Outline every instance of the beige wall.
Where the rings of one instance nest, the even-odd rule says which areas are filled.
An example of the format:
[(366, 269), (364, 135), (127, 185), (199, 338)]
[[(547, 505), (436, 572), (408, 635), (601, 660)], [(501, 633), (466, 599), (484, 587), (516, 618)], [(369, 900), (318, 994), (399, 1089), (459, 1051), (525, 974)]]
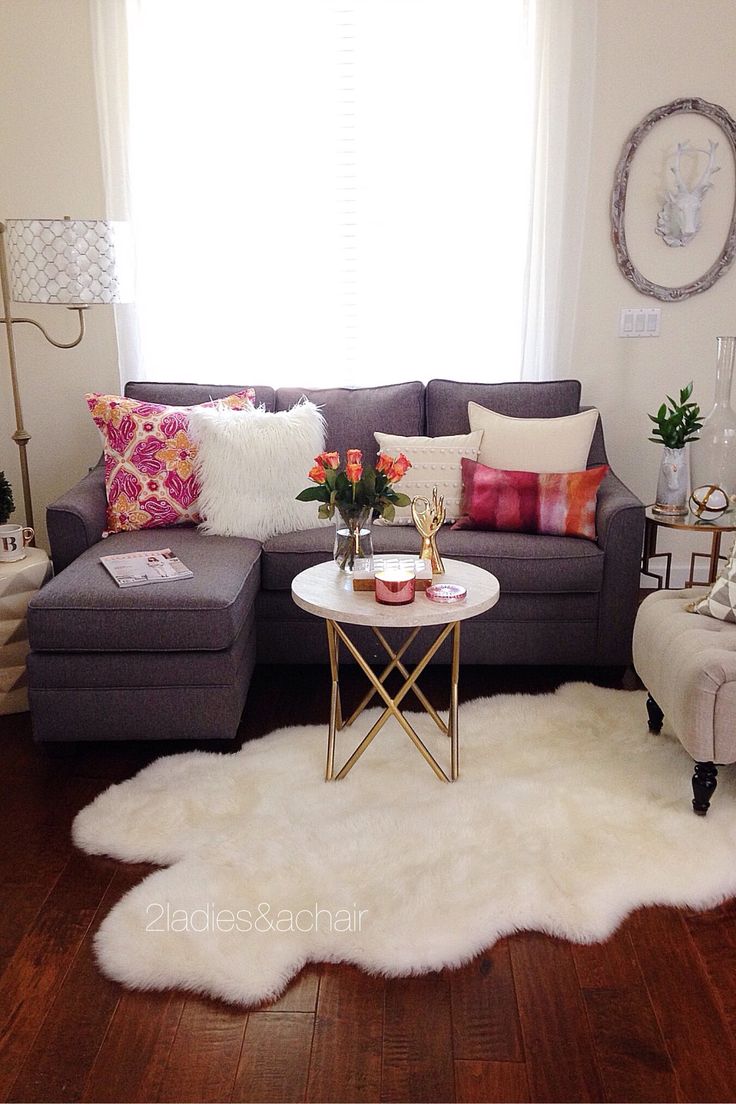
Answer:
[[(656, 302), (638, 294), (617, 271), (610, 239), (608, 206), (614, 169), (626, 134), (652, 107), (691, 93), (721, 104), (736, 116), (736, 67), (732, 50), (736, 37), (736, 4), (731, 0), (599, 0), (599, 39), (592, 154), (585, 225), (583, 281), (578, 295), (571, 289), (568, 308), (577, 313), (574, 361), (559, 374), (580, 376), (586, 401), (598, 405), (604, 414), (611, 462), (638, 495), (650, 501), (656, 481), (657, 449), (647, 442), (646, 411), (656, 408), (664, 393), (693, 377), (697, 396), (706, 409), (712, 399), (716, 334), (736, 332), (736, 268), (708, 292), (677, 305), (662, 304), (662, 337), (630, 342), (617, 337), (619, 307)], [(0, 218), (34, 216), (100, 217), (104, 210), (87, 0), (1, 0), (0, 11)], [(80, 347), (70, 351), (55, 351), (34, 329), (17, 327), (18, 353), (26, 423), (34, 438), (29, 448), (37, 519), (43, 519), (44, 505), (73, 482), (97, 458), (98, 437), (81, 398), (86, 389), (117, 389), (118, 381), (113, 321), (109, 307), (89, 311), (89, 333)], [(12, 425), (6, 355), (0, 350), (0, 463), (10, 474), (21, 501), (15, 446), (8, 440)], [(33, 308), (33, 314), (61, 336), (71, 333), (73, 321), (62, 308)], [(716, 178), (712, 201), (723, 200), (726, 181)], [(647, 250), (666, 249), (653, 235)], [(685, 119), (681, 137), (689, 136)]]
[[(0, 219), (16, 217), (105, 217), (87, 0), (1, 0), (0, 15)], [(87, 413), (82, 394), (89, 389), (118, 389), (115, 333), (111, 307), (96, 307), (87, 312), (88, 333), (80, 347), (67, 351), (54, 349), (33, 326), (15, 326), (18, 363), (25, 423), (33, 438), (28, 447), (36, 525), (45, 541), (44, 506), (81, 476), (100, 454), (99, 435)], [(3, 326), (0, 353), (0, 464), (13, 482), (17, 520), (22, 521), (22, 498), (16, 446), (9, 438), (14, 429), (9, 376)], [(30, 315), (42, 322), (57, 340), (68, 340), (75, 334), (75, 316), (61, 307), (16, 306), (16, 314)]]
[[(583, 381), (584, 400), (598, 406), (603, 413), (610, 459), (623, 479), (646, 501), (653, 500), (659, 456), (657, 447), (648, 441), (647, 411), (654, 411), (667, 393), (693, 378), (696, 398), (707, 411), (713, 400), (716, 335), (736, 333), (736, 266), (709, 290), (679, 304), (662, 304), (638, 292), (618, 271), (610, 238), (609, 202), (615, 167), (629, 131), (652, 109), (681, 96), (696, 95), (723, 106), (736, 117), (736, 4), (731, 0), (599, 0), (598, 54), (592, 149), (585, 229), (583, 275), (577, 303), (575, 351), (570, 373)], [(660, 306), (662, 335), (655, 339), (628, 340), (617, 337), (620, 307)], [(725, 169), (717, 175), (703, 214), (713, 221), (721, 218), (722, 207), (733, 202), (732, 172), (722, 134), (719, 155)], [(697, 240), (674, 256), (661, 258), (669, 249), (656, 237), (652, 225), (649, 244), (638, 237), (641, 265), (691, 264), (685, 252), (701, 245)], [(651, 205), (652, 188), (630, 189), (630, 210), (635, 221), (640, 214), (636, 203)], [(677, 130), (680, 141), (695, 135), (688, 117), (680, 115)], [(656, 134), (651, 136), (663, 145), (672, 135)], [(686, 547), (680, 541), (675, 554), (682, 556)], [(717, 247), (700, 270), (707, 268), (717, 252)]]

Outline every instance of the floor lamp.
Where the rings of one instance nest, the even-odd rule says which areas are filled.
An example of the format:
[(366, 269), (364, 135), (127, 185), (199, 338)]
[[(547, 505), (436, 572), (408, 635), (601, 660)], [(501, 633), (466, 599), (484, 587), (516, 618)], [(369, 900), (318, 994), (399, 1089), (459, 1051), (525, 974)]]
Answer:
[[(14, 325), (27, 324), (36, 327), (51, 344), (60, 349), (74, 348), (83, 340), (85, 329), (84, 312), (90, 305), (120, 302), (120, 258), (121, 224), (102, 220), (74, 220), (66, 218), (49, 220), (8, 220), (0, 225), (0, 279), (4, 317), (0, 321), (5, 324), (15, 418), (15, 431), (11, 437), (18, 444), (26, 525), (33, 527), (32, 497), (26, 449), (31, 438), (24, 425), (18, 378), (14, 331)], [(78, 312), (78, 335), (70, 342), (56, 341), (36, 319), (13, 316), (12, 302), (63, 305)]]

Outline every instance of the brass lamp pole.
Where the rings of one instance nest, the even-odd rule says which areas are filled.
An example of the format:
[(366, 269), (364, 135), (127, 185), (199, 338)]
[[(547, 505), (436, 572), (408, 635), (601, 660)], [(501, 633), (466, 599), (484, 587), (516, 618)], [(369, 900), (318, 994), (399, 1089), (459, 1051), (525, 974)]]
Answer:
[(74, 341), (67, 343), (58, 342), (52, 338), (42, 325), (32, 318), (13, 317), (12, 313), (9, 276), (5, 243), (6, 225), (0, 221), (0, 278), (4, 316), (1, 320), (5, 325), (16, 428), (12, 438), (18, 446), (26, 525), (33, 528), (34, 524), (28, 462), (26, 449), (31, 437), (24, 425), (21, 401), (17, 373), (17, 365), (13, 326), (20, 323), (31, 324), (41, 331), (45, 338), (57, 348), (68, 349), (77, 346), (81, 341), (85, 333), (84, 312), (87, 306), (69, 307), (79, 312), (79, 333)]
[[(15, 418), (15, 431), (11, 436), (18, 446), (26, 525), (33, 527), (33, 508), (26, 446), (31, 438), (24, 424), (18, 377), (14, 330), (15, 324), (29, 324), (40, 330), (46, 340), (56, 348), (71, 349), (79, 345), (85, 334), (85, 310), (92, 304), (117, 302), (121, 300), (115, 247), (120, 225), (103, 220), (73, 220), (67, 216), (63, 219), (39, 220), (10, 220), (0, 223), (0, 281), (4, 316), (0, 320), (5, 326)], [(76, 338), (68, 342), (56, 341), (36, 319), (13, 315), (12, 301), (63, 305), (78, 313), (79, 329)]]

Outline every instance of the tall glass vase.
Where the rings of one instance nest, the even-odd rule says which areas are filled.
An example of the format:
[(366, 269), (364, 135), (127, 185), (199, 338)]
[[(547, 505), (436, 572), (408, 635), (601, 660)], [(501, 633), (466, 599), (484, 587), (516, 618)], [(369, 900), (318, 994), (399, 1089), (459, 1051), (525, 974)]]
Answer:
[(717, 337), (717, 352), (715, 404), (704, 420), (699, 439), (691, 444), (692, 489), (719, 487), (729, 496), (736, 494), (736, 415), (730, 403), (733, 373), (736, 356), (736, 337)]
[(353, 573), (356, 559), (372, 559), (373, 551), (371, 525), (372, 507), (362, 507), (338, 506), (336, 510), (336, 525), (333, 555), (338, 567), (346, 573)]

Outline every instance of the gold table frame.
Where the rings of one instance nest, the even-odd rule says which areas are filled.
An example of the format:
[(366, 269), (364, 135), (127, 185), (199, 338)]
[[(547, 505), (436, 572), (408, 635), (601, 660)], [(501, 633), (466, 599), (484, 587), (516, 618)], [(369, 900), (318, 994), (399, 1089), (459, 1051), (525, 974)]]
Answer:
[[(461, 621), (445, 623), (410, 675), (401, 659), (419, 633), (422, 626), (414, 627), (395, 652), (379, 628), (372, 626), (372, 631), (390, 658), (379, 677), (363, 657), (340, 623), (331, 619), (326, 619), (331, 678), (331, 700), (325, 781), (343, 780), (391, 716), (395, 718), (441, 782), (457, 781), (459, 771), (458, 693)], [(417, 684), (417, 680), (440, 647), (452, 633), (451, 693), (448, 723), (444, 722)], [(426, 712), (450, 741), (450, 776), (440, 765), (400, 709), (401, 702), (410, 692), (414, 693)], [(343, 719), (339, 680), (339, 655), (340, 641), (345, 646), (367, 678), (371, 687), (348, 719)], [(377, 693), (386, 708), (336, 774), (334, 766), (336, 734), (352, 725), (372, 700)], [(394, 669), (405, 677), (401, 689), (392, 697), (383, 684)]]
[[(711, 552), (692, 552), (690, 558), (690, 568), (685, 587), (712, 585), (718, 574), (720, 561), (727, 559), (720, 553), (722, 535), (736, 531), (736, 513), (732, 508), (724, 512), (719, 518), (704, 522), (691, 513), (683, 516), (656, 515), (652, 506), (647, 506), (645, 512), (645, 526), (641, 573), (657, 581), (657, 589), (669, 589), (671, 580), (672, 552), (657, 552), (657, 540), (659, 528), (711, 534)], [(695, 581), (696, 563), (699, 559), (708, 561), (707, 579)], [(661, 575), (650, 569), (650, 561), (658, 558), (664, 559), (665, 565)]]

